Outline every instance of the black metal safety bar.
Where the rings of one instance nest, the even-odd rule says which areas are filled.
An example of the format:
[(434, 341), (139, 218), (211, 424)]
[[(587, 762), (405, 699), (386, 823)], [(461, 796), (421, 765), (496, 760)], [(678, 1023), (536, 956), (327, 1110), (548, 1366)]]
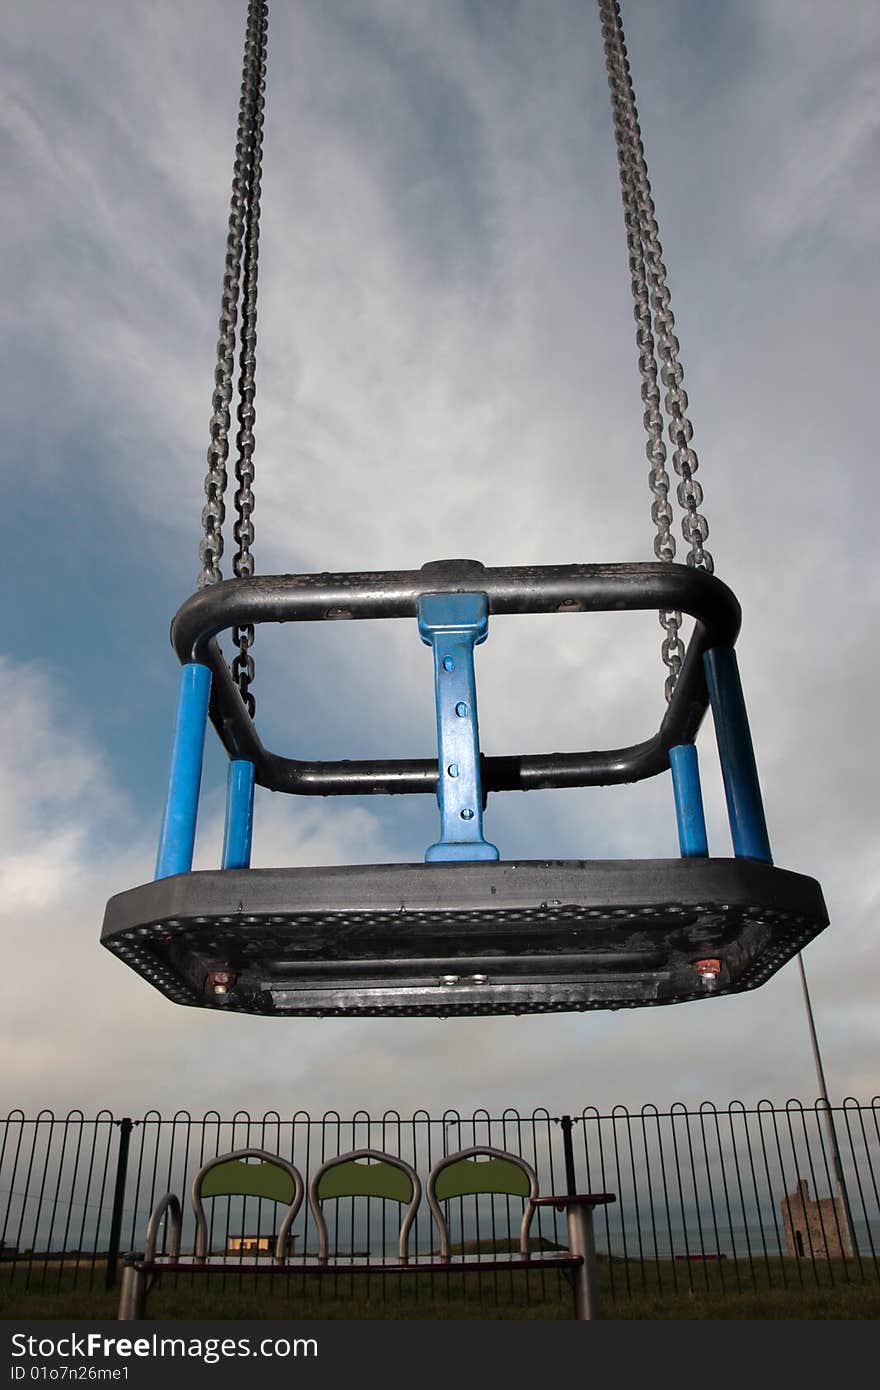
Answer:
[(733, 646), (740, 629), (741, 611), (734, 593), (714, 575), (684, 565), (663, 563), (486, 568), (476, 560), (450, 560), (429, 563), (412, 571), (242, 577), (205, 587), (185, 601), (172, 621), (172, 643), (181, 663), (198, 661), (212, 669), (210, 717), (230, 757), (252, 761), (257, 782), (270, 790), (309, 795), (436, 793), (438, 777), (437, 759), (305, 761), (267, 751), (248, 713), (216, 639), (227, 628), (249, 624), (416, 617), (419, 597), (426, 593), (480, 592), (487, 594), (490, 615), (562, 612), (681, 610), (696, 619), (675, 689), (657, 733), (643, 742), (613, 750), (481, 757), (483, 794), (493, 791), (634, 783), (668, 769), (670, 748), (693, 741), (709, 704), (702, 655), (715, 646)]

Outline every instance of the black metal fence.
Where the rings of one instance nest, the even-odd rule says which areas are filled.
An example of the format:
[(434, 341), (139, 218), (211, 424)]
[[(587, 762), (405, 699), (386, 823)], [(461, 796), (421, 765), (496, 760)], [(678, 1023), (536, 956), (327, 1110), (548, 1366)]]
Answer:
[[(260, 1147), (293, 1160), (305, 1178), (328, 1157), (366, 1146), (404, 1157), (424, 1177), (438, 1157), (482, 1143), (520, 1154), (537, 1170), (541, 1192), (614, 1192), (617, 1203), (597, 1210), (596, 1235), (612, 1300), (704, 1289), (725, 1292), (880, 1280), (880, 1097), (867, 1104), (848, 1099), (835, 1109), (799, 1103), (685, 1107), (595, 1110), (555, 1117), (546, 1111), (431, 1115), (322, 1115), (268, 1113), (262, 1117), (147, 1113), (139, 1118), (42, 1112), (32, 1119), (15, 1110), (0, 1122), (0, 1278), (25, 1289), (104, 1288), (115, 1283), (120, 1252), (142, 1247), (146, 1222), (156, 1202), (169, 1189), (184, 1197), (195, 1172), (209, 1157), (243, 1147)], [(451, 1202), (452, 1237), (471, 1258), (506, 1248), (517, 1239), (523, 1205), (514, 1199), (494, 1197)], [(383, 1255), (395, 1250), (400, 1213), (395, 1202), (338, 1201), (331, 1233), (337, 1255)], [(276, 1208), (264, 1199), (215, 1199), (210, 1236), (212, 1249), (251, 1258), (270, 1246)], [(552, 1209), (538, 1208), (531, 1234), (543, 1247), (566, 1245), (565, 1219)], [(424, 1202), (414, 1227), (414, 1249), (427, 1254), (437, 1239)], [(305, 1207), (294, 1226), (295, 1251), (313, 1251), (315, 1232)], [(499, 1300), (500, 1277), (488, 1273), (467, 1286), (475, 1296)], [(526, 1282), (526, 1297), (546, 1298), (546, 1274)], [(184, 1250), (193, 1237), (193, 1220), (185, 1205)]]

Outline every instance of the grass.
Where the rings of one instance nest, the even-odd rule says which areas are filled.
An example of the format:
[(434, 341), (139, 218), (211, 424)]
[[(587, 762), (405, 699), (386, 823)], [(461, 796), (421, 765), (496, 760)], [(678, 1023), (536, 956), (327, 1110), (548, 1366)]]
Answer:
[[(371, 1276), (341, 1274), (321, 1281), (300, 1276), (267, 1280), (244, 1276), (166, 1278), (151, 1293), (147, 1307), (151, 1319), (197, 1318), (252, 1319), (484, 1319), (551, 1320), (572, 1318), (572, 1296), (567, 1283), (554, 1271), (500, 1275), (497, 1284), (491, 1275)], [(603, 1258), (599, 1263), (602, 1314), (606, 1320), (655, 1319), (877, 1319), (880, 1315), (880, 1276), (869, 1264), (861, 1273), (851, 1261), (847, 1272), (841, 1260), (815, 1264), (779, 1259), (751, 1267), (744, 1261), (687, 1269), (668, 1261), (639, 1263)], [(70, 1268), (35, 1265), (28, 1289), (24, 1266), (13, 1273), (0, 1265), (0, 1318), (106, 1319), (115, 1317), (119, 1290), (104, 1291), (104, 1266), (96, 1265), (92, 1288), (88, 1289), (89, 1270), (80, 1270), (78, 1284)]]

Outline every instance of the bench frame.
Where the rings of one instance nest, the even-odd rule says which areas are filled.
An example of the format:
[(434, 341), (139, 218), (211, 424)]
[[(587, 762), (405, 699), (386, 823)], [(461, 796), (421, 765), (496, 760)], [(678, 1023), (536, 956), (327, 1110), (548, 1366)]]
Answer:
[[(124, 1257), (118, 1314), (119, 1321), (144, 1319), (148, 1293), (162, 1273), (201, 1275), (322, 1275), (346, 1273), (381, 1275), (463, 1273), (554, 1268), (567, 1272), (574, 1292), (574, 1316), (579, 1321), (599, 1318), (598, 1282), (592, 1209), (616, 1201), (614, 1193), (539, 1196), (535, 1171), (517, 1155), (487, 1146), (477, 1146), (443, 1157), (432, 1168), (427, 1185), (428, 1201), (441, 1244), (440, 1256), (428, 1259), (411, 1258), (406, 1248), (414, 1214), (412, 1205), (404, 1212), (397, 1259), (389, 1261), (337, 1260), (327, 1252), (325, 1240), (318, 1256), (288, 1258), (286, 1251), (287, 1236), (303, 1202), (304, 1186), (297, 1171), (295, 1198), (285, 1214), (273, 1256), (257, 1263), (237, 1261), (212, 1262), (202, 1238), (192, 1260), (180, 1258), (182, 1216), (181, 1203), (174, 1193), (166, 1193), (154, 1209), (147, 1228), (143, 1253), (131, 1252)], [(529, 1185), (521, 1228), (519, 1253), (502, 1258), (481, 1258), (468, 1262), (449, 1253), (447, 1225), (434, 1194), (437, 1178), (450, 1164), (482, 1155), (511, 1162), (523, 1170)], [(570, 1253), (545, 1255), (528, 1251), (528, 1234), (534, 1211), (542, 1205), (566, 1212)], [(295, 1172), (292, 1165), (260, 1150), (245, 1150), (216, 1159), (199, 1171), (193, 1183), (192, 1197), (199, 1233), (203, 1232), (204, 1220), (199, 1193), (206, 1169), (215, 1163), (245, 1156), (261, 1158)], [(341, 1156), (330, 1163), (367, 1158), (386, 1161), (412, 1172), (398, 1157), (362, 1148)], [(157, 1253), (160, 1229), (165, 1219), (170, 1223), (168, 1254)], [(311, 1191), (316, 1193), (318, 1179), (329, 1165), (325, 1165), (312, 1178)], [(419, 1179), (414, 1175), (417, 1195), (420, 1191)]]

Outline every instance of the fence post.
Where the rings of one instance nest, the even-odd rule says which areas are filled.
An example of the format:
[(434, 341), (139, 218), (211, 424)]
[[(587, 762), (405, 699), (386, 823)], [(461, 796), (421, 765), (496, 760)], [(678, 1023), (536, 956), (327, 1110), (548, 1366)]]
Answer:
[(120, 1130), (113, 1204), (105, 1280), (105, 1288), (109, 1290), (115, 1285), (119, 1251), (127, 1173), (130, 1139), (133, 1123), (130, 1118), (126, 1117), (119, 1121)]
[(573, 1122), (570, 1115), (563, 1115), (560, 1120), (563, 1140), (567, 1195), (571, 1196), (577, 1194), (577, 1183), (575, 1169), (572, 1135)]

